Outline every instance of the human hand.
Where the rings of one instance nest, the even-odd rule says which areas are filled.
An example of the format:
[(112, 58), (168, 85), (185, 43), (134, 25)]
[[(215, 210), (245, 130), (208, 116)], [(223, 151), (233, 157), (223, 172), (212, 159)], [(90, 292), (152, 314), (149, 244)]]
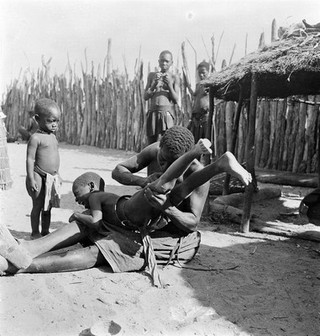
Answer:
[(171, 74), (167, 73), (166, 72), (163, 76), (163, 80), (166, 85), (171, 86), (173, 85), (173, 78)]
[(139, 183), (139, 187), (143, 188), (147, 186), (150, 183), (156, 180), (160, 177), (162, 173), (154, 173), (150, 175), (145, 178), (141, 178), (141, 182)]
[(71, 222), (76, 221), (76, 213), (73, 213), (70, 217), (68, 221), (69, 221), (70, 224)]
[(38, 192), (39, 190), (39, 188), (35, 180), (33, 179), (31, 180), (29, 180), (29, 185), (32, 192)]
[(163, 209), (165, 205), (168, 200), (167, 194), (161, 194), (156, 191), (152, 190), (148, 187), (147, 186), (144, 190), (144, 196), (150, 205), (155, 208), (160, 210), (164, 210)]
[(157, 72), (155, 76), (155, 80), (158, 82), (163, 76), (163, 73), (161, 72)]
[(146, 185), (152, 182), (153, 182), (159, 178), (162, 174), (161, 172), (157, 172), (155, 173), (154, 173), (150, 175), (147, 177), (147, 181)]

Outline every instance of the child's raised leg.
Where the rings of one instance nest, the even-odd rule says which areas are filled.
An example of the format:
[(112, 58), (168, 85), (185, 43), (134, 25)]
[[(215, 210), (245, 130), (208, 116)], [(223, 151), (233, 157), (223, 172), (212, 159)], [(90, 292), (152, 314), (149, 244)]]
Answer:
[(171, 190), (175, 185), (177, 179), (186, 171), (193, 160), (197, 158), (202, 154), (209, 154), (212, 152), (210, 148), (212, 143), (207, 139), (199, 139), (198, 143), (188, 152), (184, 154), (170, 165), (168, 169), (159, 177), (159, 179), (149, 185), (150, 189), (159, 193), (165, 193)]
[(235, 177), (240, 179), (245, 186), (249, 185), (252, 181), (252, 177), (250, 173), (245, 169), (241, 166), (237, 160), (231, 152), (226, 152), (218, 159), (214, 162), (209, 165), (205, 166), (203, 169), (193, 173), (185, 180), (179, 185), (174, 188), (171, 192), (171, 197), (170, 199), (173, 204), (177, 205), (191, 193), (195, 189), (201, 185), (208, 181), (214, 176), (221, 173), (225, 172)]
[[(200, 139), (193, 149), (183, 155), (170, 165), (168, 169), (159, 177), (159, 179), (149, 184), (147, 187), (159, 194), (164, 194), (172, 189), (175, 185), (177, 178), (180, 177), (189, 166), (192, 161), (200, 155), (204, 153), (210, 153), (211, 142), (206, 139)], [(154, 214), (154, 209), (151, 203), (145, 199), (145, 191), (141, 190), (130, 197), (123, 206), (125, 217), (133, 223), (139, 223), (140, 228), (141, 227), (148, 223)], [(136, 211), (141, 208), (144, 211)]]

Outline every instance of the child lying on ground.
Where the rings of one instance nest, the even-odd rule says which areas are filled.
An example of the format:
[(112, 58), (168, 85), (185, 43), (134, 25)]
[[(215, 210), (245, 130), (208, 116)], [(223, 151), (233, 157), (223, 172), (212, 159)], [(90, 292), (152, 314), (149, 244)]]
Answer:
[[(210, 153), (210, 141), (201, 138), (196, 146), (174, 162), (159, 179), (151, 183), (146, 187), (128, 198), (119, 196), (111, 193), (104, 192), (104, 181), (95, 173), (85, 173), (75, 180), (73, 184), (73, 190), (77, 202), (90, 209), (90, 214), (74, 213), (70, 219), (71, 223), (36, 241), (29, 241), (21, 242), (21, 247), (33, 260), (29, 267), (23, 267), (23, 272), (50, 272), (78, 270), (92, 267), (97, 264), (99, 251), (96, 246), (92, 246), (68, 253), (54, 254), (49, 257), (45, 255), (37, 257), (49, 251), (58, 249), (75, 244), (88, 235), (88, 231), (84, 227), (90, 231), (105, 232), (114, 232), (113, 228), (123, 227), (128, 233), (145, 229), (150, 224), (158, 224), (162, 220), (160, 206), (154, 206), (154, 202), (157, 202), (157, 194), (165, 198), (160, 197), (163, 208), (178, 204), (198, 186), (209, 180), (213, 176), (222, 172), (226, 172), (238, 178), (247, 186), (251, 181), (251, 174), (240, 165), (232, 153), (227, 152), (217, 160), (200, 171), (191, 175), (180, 184), (175, 185), (177, 178), (186, 170), (193, 160), (201, 155)], [(10, 256), (6, 255), (5, 259), (0, 257), (0, 271), (17, 272), (17, 268), (10, 264)], [(130, 263), (135, 255), (130, 254)], [(111, 264), (110, 260), (103, 255), (107, 261)], [(131, 270), (140, 269), (133, 266)], [(128, 239), (124, 242), (128, 244)]]

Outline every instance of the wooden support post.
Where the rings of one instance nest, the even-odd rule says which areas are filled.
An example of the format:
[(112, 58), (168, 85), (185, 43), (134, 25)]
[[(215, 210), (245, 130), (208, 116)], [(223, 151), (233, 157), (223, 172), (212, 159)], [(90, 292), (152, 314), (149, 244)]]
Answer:
[(320, 188), (320, 124), (319, 127), (317, 134), (318, 138), (318, 146), (317, 161), (318, 165), (317, 163), (318, 175), (318, 188)]
[[(248, 120), (248, 136), (246, 140), (246, 154), (247, 170), (254, 176), (254, 164), (255, 160), (254, 158), (255, 126), (256, 113), (257, 103), (257, 90), (258, 92), (257, 73), (252, 73), (251, 81), (250, 104)], [(253, 195), (254, 187), (252, 183), (245, 189), (244, 198), (243, 213), (241, 225), (241, 232), (245, 233), (249, 232), (250, 222), (250, 216), (251, 204)]]
[[(208, 118), (206, 134), (206, 138), (209, 139), (212, 143), (212, 156), (213, 158), (216, 154), (215, 147), (216, 145), (214, 139), (213, 125), (214, 105), (214, 91), (212, 87), (210, 87), (209, 96), (209, 114)], [(211, 160), (210, 155), (205, 155), (204, 157), (205, 165), (206, 165), (211, 163)]]
[[(213, 127), (212, 126), (213, 122), (214, 108), (214, 91), (212, 87), (210, 87), (209, 96), (209, 113), (207, 126), (206, 133), (206, 138), (209, 139), (212, 143), (212, 157), (214, 157), (216, 152), (215, 150), (215, 146), (214, 135), (212, 131)], [(208, 193), (202, 214), (202, 216), (208, 216), (210, 213), (209, 193)], [(211, 159), (210, 154), (203, 156), (204, 161), (204, 165), (207, 165), (211, 163)]]
[[(232, 137), (231, 146), (230, 150), (234, 155), (235, 151), (236, 144), (238, 133), (240, 116), (243, 104), (243, 88), (244, 87), (240, 86), (239, 98), (237, 107), (236, 114), (232, 130), (233, 130)], [(226, 175), (223, 188), (223, 195), (225, 195), (229, 194), (230, 174), (226, 174)]]

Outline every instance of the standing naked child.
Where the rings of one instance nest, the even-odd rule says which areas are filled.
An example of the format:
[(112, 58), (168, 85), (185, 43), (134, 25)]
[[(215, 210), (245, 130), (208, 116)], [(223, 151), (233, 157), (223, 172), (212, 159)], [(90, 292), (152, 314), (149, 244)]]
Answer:
[(171, 51), (165, 50), (160, 53), (158, 62), (160, 68), (160, 72), (151, 72), (148, 76), (144, 97), (145, 101), (150, 99), (150, 104), (146, 119), (146, 131), (148, 140), (148, 144), (158, 141), (158, 137), (162, 135), (166, 130), (174, 125), (175, 113), (175, 105), (178, 101), (179, 93), (178, 95), (179, 85), (179, 77), (170, 72), (170, 68), (173, 63), (173, 57)]
[[(35, 105), (35, 119), (39, 125), (38, 129), (30, 138), (27, 147), (26, 170), (27, 170), (26, 185), (27, 191), (32, 199), (31, 224), (31, 238), (36, 239), (48, 234), (51, 220), (51, 207), (59, 207), (60, 194), (59, 196), (60, 179), (58, 173), (60, 162), (58, 147), (58, 142), (54, 133), (56, 132), (60, 116), (60, 110), (57, 104), (51, 99), (44, 98), (38, 100)], [(41, 216), (41, 235), (39, 229), (40, 214)]]
[[(197, 82), (195, 92), (192, 91), (191, 87), (188, 87), (189, 91), (194, 97), (194, 102), (192, 112), (191, 120), (187, 128), (193, 133), (196, 143), (200, 138), (206, 137), (206, 132), (208, 120), (209, 104), (209, 94), (208, 90), (204, 86)], [(198, 64), (197, 70), (200, 80), (203, 80), (207, 78), (209, 74), (210, 64), (204, 61)]]

